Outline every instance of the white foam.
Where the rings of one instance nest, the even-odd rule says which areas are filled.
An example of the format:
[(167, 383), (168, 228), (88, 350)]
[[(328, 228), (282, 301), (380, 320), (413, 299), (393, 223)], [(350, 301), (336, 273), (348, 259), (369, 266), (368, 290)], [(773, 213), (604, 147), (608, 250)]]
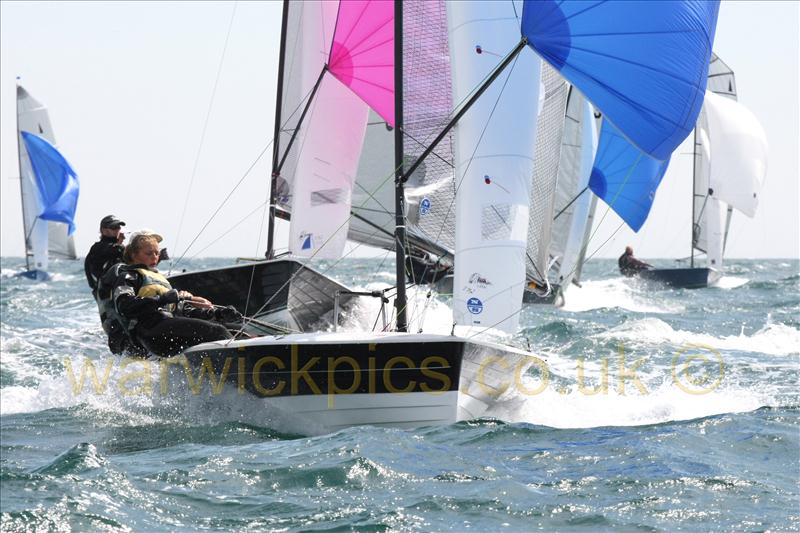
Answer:
[[(524, 396), (518, 392), (514, 392), (495, 405), (487, 414), (510, 422), (522, 422), (559, 428), (583, 428), (603, 426), (629, 426), (646, 425), (693, 419), (722, 414), (753, 411), (767, 404), (767, 399), (752, 390), (721, 390), (702, 395), (690, 394), (668, 382), (642, 396), (629, 382), (624, 395), (617, 392), (615, 382), (611, 380), (608, 390), (591, 396), (581, 391), (574, 385), (564, 390), (552, 386), (536, 396)], [(529, 384), (530, 389), (536, 389), (538, 382)]]
[(800, 354), (800, 331), (788, 325), (769, 323), (751, 335), (747, 335), (743, 332), (737, 335), (718, 337), (704, 333), (697, 333), (673, 329), (669, 324), (657, 318), (649, 317), (630, 321), (595, 336), (601, 338), (610, 338), (628, 340), (638, 343), (652, 344), (667, 343), (675, 345), (694, 344), (706, 345), (716, 350), (731, 350), (751, 352), (773, 355), (793, 355)]
[(565, 304), (563, 308), (565, 311), (580, 312), (605, 308), (619, 308), (641, 313), (675, 313), (683, 311), (683, 307), (677, 304), (658, 301), (658, 296), (653, 291), (642, 294), (638, 293), (634, 287), (621, 278), (591, 281), (583, 282), (581, 287), (573, 286), (569, 288), (565, 294)]
[(746, 278), (731, 276), (722, 276), (713, 286), (717, 288), (724, 289), (734, 289), (742, 286), (749, 282), (750, 280)]

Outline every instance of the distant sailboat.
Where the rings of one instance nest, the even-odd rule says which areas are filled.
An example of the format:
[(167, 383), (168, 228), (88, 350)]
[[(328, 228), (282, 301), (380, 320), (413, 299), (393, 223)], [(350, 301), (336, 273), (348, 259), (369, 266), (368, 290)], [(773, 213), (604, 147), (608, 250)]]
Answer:
[[(760, 191), (766, 174), (767, 156), (767, 143), (764, 131), (755, 116), (738, 102), (734, 72), (715, 53), (710, 60), (708, 85), (703, 108), (695, 127), (694, 143), (692, 226), (690, 268), (646, 270), (639, 273), (640, 278), (660, 282), (673, 287), (698, 288), (715, 284), (722, 276), (723, 256), (734, 208), (750, 217), (754, 216)], [(696, 254), (706, 254), (706, 267), (696, 266)]]
[(66, 160), (55, 147), (55, 140), (47, 109), (35, 99), (21, 86), (17, 84), (17, 120), (18, 154), (25, 244), (26, 270), (23, 274), (31, 279), (44, 280), (48, 278), (49, 258), (77, 259), (73, 235), (75, 227), (74, 220), (79, 193), (79, 184), (77, 175)]

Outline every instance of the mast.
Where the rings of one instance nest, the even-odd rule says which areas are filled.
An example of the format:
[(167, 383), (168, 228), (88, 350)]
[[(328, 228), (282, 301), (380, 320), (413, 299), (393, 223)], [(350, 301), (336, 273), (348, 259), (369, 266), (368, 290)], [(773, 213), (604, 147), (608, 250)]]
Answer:
[(396, 0), (394, 6), (394, 71), (395, 105), (395, 127), (394, 131), (395, 157), (395, 210), (396, 224), (395, 237), (397, 292), (395, 304), (397, 313), (396, 328), (399, 332), (407, 332), (407, 316), (406, 311), (407, 305), (405, 271), (405, 247), (406, 237), (405, 216), (403, 157), (403, 35), (403, 13), (401, 0)]
[(21, 134), (19, 126), (19, 96), (20, 86), (17, 81), (16, 88), (16, 130), (17, 134), (16, 138), (18, 150), (18, 164), (20, 184), (22, 211), (23, 223), (22, 225), (23, 229), (26, 265), (26, 271), (31, 271), (30, 264), (28, 245), (29, 236), (25, 224), (25, 202), (24, 198), (25, 194), (23, 182), (24, 178), (22, 168), (22, 155), (21, 151), (23, 148), (20, 143), (20, 138)]
[(695, 230), (696, 226), (695, 215), (695, 211), (696, 181), (697, 159), (698, 156), (697, 135), (696, 126), (693, 133), (693, 160), (692, 196), (692, 217), (691, 226), (690, 249), (690, 268), (694, 268), (694, 252), (696, 239), (695, 238)]
[(268, 243), (267, 244), (266, 257), (271, 258), (274, 254), (274, 240), (276, 209), (275, 200), (275, 194), (277, 186), (277, 182), (280, 172), (278, 165), (279, 163), (279, 148), (281, 120), (281, 112), (283, 92), (284, 65), (285, 61), (286, 38), (289, 8), (289, 0), (284, 0), (283, 5), (280, 45), (276, 103), (273, 144), (273, 157), (269, 199)]

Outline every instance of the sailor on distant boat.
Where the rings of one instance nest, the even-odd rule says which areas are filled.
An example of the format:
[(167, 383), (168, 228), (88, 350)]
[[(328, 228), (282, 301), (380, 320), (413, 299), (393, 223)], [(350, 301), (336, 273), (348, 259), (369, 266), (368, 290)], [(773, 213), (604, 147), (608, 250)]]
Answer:
[(178, 291), (172, 288), (168, 281), (156, 268), (159, 261), (159, 243), (163, 240), (160, 235), (150, 232), (141, 232), (133, 235), (124, 253), (125, 265), (117, 265), (104, 276), (103, 284), (114, 274), (112, 298), (116, 318), (132, 340), (140, 344), (151, 353), (161, 356), (169, 356), (177, 354), (188, 347), (205, 342), (233, 338), (222, 324), (210, 321), (229, 323), (243, 320), (241, 316), (233, 307), (216, 307), (208, 300), (185, 291)]
[(638, 272), (652, 268), (652, 265), (637, 259), (633, 255), (633, 250), (631, 246), (626, 246), (625, 252), (618, 258), (618, 266), (621, 274), (627, 277), (635, 276)]

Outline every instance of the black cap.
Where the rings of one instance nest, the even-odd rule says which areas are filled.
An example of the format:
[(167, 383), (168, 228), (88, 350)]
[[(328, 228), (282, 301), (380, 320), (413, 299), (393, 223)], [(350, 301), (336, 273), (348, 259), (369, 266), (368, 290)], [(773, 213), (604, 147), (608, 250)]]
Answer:
[(100, 225), (101, 229), (109, 228), (110, 229), (116, 229), (121, 226), (125, 226), (125, 222), (118, 218), (114, 215), (109, 215), (104, 217), (101, 221)]

